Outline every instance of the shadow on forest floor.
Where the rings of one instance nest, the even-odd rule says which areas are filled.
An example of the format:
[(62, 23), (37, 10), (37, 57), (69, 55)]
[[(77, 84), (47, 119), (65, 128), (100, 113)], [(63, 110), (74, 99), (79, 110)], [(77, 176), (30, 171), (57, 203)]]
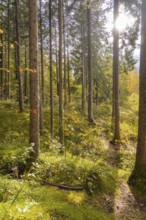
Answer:
[(113, 145), (110, 143), (105, 139), (104, 140), (105, 144), (109, 147), (109, 165), (117, 168), (117, 187), (115, 193), (111, 199), (112, 208), (114, 215), (114, 219), (117, 220), (146, 220), (146, 198), (144, 199), (138, 196), (137, 192), (132, 188), (129, 186), (126, 179), (121, 179), (119, 176), (118, 162), (117, 157), (121, 150), (122, 146), (117, 146)]

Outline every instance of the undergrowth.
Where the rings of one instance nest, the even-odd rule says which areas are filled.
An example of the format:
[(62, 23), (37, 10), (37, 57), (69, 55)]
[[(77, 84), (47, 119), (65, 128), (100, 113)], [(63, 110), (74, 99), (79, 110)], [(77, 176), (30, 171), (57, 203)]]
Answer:
[[(41, 143), (41, 150), (39, 160), (33, 164), (32, 168), (28, 171), (26, 167), (29, 156), (29, 152), (31, 148), (28, 143), (29, 125), (29, 111), (27, 107), (25, 112), (20, 114), (15, 103), (6, 102), (0, 105), (0, 118), (2, 125), (0, 128), (0, 152), (1, 156), (0, 167), (0, 219), (8, 220), (11, 219), (27, 219), (66, 220), (102, 220), (108, 220), (113, 219), (113, 215), (108, 212), (105, 206), (107, 206), (106, 201), (103, 202), (102, 195), (113, 198), (117, 187), (117, 181), (119, 177), (126, 179), (131, 171), (133, 165), (129, 166), (129, 160), (134, 161), (134, 150), (129, 150), (130, 144), (136, 140), (135, 127), (128, 134), (128, 129), (134, 125), (135, 118), (127, 123), (128, 118), (131, 111), (122, 114), (128, 114), (125, 116), (123, 115), (122, 122), (122, 132), (127, 125), (126, 133), (122, 133), (123, 141), (122, 147), (116, 156), (116, 163), (117, 167), (111, 167), (110, 162), (110, 150), (107, 142), (112, 138), (112, 131), (110, 125), (111, 120), (110, 115), (111, 111), (108, 105), (102, 105), (98, 107), (97, 125), (90, 126), (84, 115), (79, 113), (73, 105), (68, 106), (65, 113), (65, 142), (64, 149), (65, 155), (60, 155), (60, 150), (61, 146), (58, 142), (58, 119), (58, 113), (55, 112), (55, 138), (53, 142), (49, 136), (49, 118), (48, 109), (44, 109), (44, 128), (42, 132)], [(83, 192), (75, 192), (60, 190), (56, 188), (42, 185), (43, 182), (48, 182), (66, 185), (73, 187), (83, 187)]]

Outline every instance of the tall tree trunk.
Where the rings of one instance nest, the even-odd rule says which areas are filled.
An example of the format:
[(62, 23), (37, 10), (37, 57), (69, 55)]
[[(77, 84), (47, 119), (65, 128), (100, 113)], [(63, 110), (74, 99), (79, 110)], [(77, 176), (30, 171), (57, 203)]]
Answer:
[(15, 59), (15, 65), (14, 63), (15, 67), (15, 79), (18, 80), (18, 76), (17, 65), (17, 44), (15, 42), (15, 55), (14, 53)]
[[(3, 33), (1, 33), (0, 36), (0, 88), (1, 98), (3, 95), (3, 71), (4, 73), (3, 68)], [(2, 0), (0, 4), (1, 4), (1, 19), (2, 17)], [(2, 20), (1, 23), (1, 30), (3, 30)]]
[[(67, 21), (67, 82), (68, 86), (67, 84), (68, 90), (68, 101), (70, 104), (71, 100), (71, 96), (70, 81), (70, 60), (69, 45), (69, 29), (68, 25), (69, 21)], [(68, 18), (68, 13), (67, 16)]]
[(88, 0), (87, 5), (87, 24), (88, 34), (87, 32), (88, 36), (88, 82), (89, 86), (88, 97), (88, 120), (91, 122), (93, 122), (93, 75), (92, 71), (91, 56), (92, 56), (91, 51), (91, 7), (90, 0)]
[(40, 6), (40, 42), (41, 56), (41, 85), (42, 99), (42, 103), (44, 103), (44, 59), (43, 44), (43, 40), (42, 25), (42, 0), (39, 0)]
[(113, 45), (113, 119), (114, 137), (114, 141), (119, 140), (120, 140), (120, 121), (119, 104), (119, 31), (116, 27), (116, 21), (119, 15), (119, 0), (114, 0), (114, 25), (113, 38), (114, 36)]
[[(64, 104), (66, 107), (67, 103), (67, 76), (66, 72), (67, 74), (66, 67), (66, 39), (65, 24), (65, 8), (63, 3), (63, 13), (64, 11), (63, 16), (63, 34), (64, 48)], [(63, 2), (64, 4), (64, 1)]]
[(135, 167), (132, 175), (131, 176), (131, 180), (134, 181), (138, 179), (140, 176), (140, 181), (136, 183), (138, 183), (138, 184), (142, 183), (143, 187), (145, 183), (144, 181), (146, 178), (146, 12), (146, 1), (144, 0), (142, 2), (142, 17), (141, 36), (141, 45), (140, 64), (140, 80), (139, 99), (139, 114), (138, 133), (138, 140), (136, 158)]
[(82, 108), (83, 112), (85, 112), (85, 108), (86, 94), (86, 84), (85, 69), (85, 48), (84, 33), (84, 27), (82, 24), (81, 31), (81, 37), (82, 35), (81, 40), (82, 54)]
[[(42, 99), (42, 95), (40, 91), (40, 95), (39, 110), (39, 121), (40, 135), (42, 134), (44, 124), (43, 119), (43, 109), (42, 105), (43, 107)], [(41, 71), (41, 67), (40, 65), (39, 72), (39, 92), (41, 89), (41, 75), (42, 77)]]
[(28, 97), (28, 77), (27, 64), (27, 49), (25, 45), (25, 70), (24, 83), (24, 95), (27, 99)]
[(50, 128), (51, 138), (55, 137), (54, 136), (54, 113), (53, 98), (53, 76), (52, 61), (52, 0), (49, 0), (49, 16), (50, 28), (49, 32), (50, 38), (50, 114), (51, 112), (50, 117)]
[(96, 100), (96, 105), (97, 107), (99, 103), (98, 100), (99, 102), (98, 97), (98, 89), (99, 85), (98, 84), (98, 80), (95, 81), (96, 91), (96, 96), (95, 94), (96, 98), (95, 96)]
[(40, 120), (39, 118), (40, 122), (39, 122), (40, 124), (40, 131), (42, 134), (43, 126), (43, 106), (45, 97), (44, 96), (44, 58), (43, 43), (43, 38), (42, 23), (42, 0), (39, 0), (40, 8), (40, 44), (41, 60), (41, 64), (39, 70), (39, 82), (40, 98), (40, 104), (39, 102), (40, 108)]
[[(7, 86), (7, 80), (8, 82), (7, 77), (8, 79), (7, 75), (7, 71), (5, 70), (4, 72), (4, 94), (6, 99), (7, 97), (7, 91), (8, 93)], [(7, 46), (8, 45), (4, 44), (4, 65), (5, 69), (6, 69), (7, 69)], [(5, 43), (6, 41), (6, 35), (3, 36), (5, 36), (4, 41)]]
[(69, 50), (69, 46), (68, 44), (67, 51), (67, 69), (68, 75), (67, 73), (68, 77), (68, 101), (70, 104), (71, 100), (71, 94), (70, 81), (70, 57)]
[(37, 25), (38, 21), (37, 8), (37, 1), (35, 0), (29, 0), (29, 54), (30, 78), (30, 143), (32, 144), (34, 151), (31, 155), (32, 159), (32, 160), (36, 160), (39, 154), (39, 82), (38, 63), (38, 29)]
[(63, 94), (62, 77), (62, 0), (59, 0), (58, 8), (59, 12), (58, 11), (59, 20), (58, 18), (59, 22), (59, 134), (60, 142), (63, 147), (64, 143), (64, 129), (63, 112)]
[(55, 45), (56, 55), (55, 53), (56, 59), (56, 73), (57, 85), (56, 83), (57, 94), (59, 97), (59, 76), (58, 63), (58, 46), (57, 33), (57, 29), (55, 26)]
[(19, 0), (15, 0), (16, 14), (16, 33), (17, 49), (17, 71), (18, 79), (19, 95), (19, 106), (20, 112), (23, 112), (24, 108), (23, 101), (23, 96), (22, 81), (22, 74), (20, 70), (21, 70), (20, 57), (21, 56), (20, 53), (20, 35), (19, 26), (20, 28), (19, 21)]
[(8, 78), (7, 87), (7, 98), (10, 99), (10, 88), (11, 90), (10, 85), (11, 87), (10, 82), (10, 0), (8, 0), (8, 7), (7, 5), (8, 9), (8, 60), (7, 67), (8, 71), (7, 76), (8, 74), (7, 80)]

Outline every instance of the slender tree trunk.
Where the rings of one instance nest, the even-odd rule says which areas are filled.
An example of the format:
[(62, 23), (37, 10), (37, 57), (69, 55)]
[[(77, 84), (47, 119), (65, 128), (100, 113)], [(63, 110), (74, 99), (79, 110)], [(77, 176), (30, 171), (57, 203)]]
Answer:
[(87, 4), (87, 20), (88, 36), (88, 81), (89, 85), (88, 100), (88, 120), (91, 122), (93, 122), (93, 75), (92, 71), (91, 56), (92, 56), (91, 51), (91, 8), (90, 1), (88, 1)]
[[(0, 73), (0, 88), (1, 98), (3, 95), (3, 71), (4, 73), (3, 68), (3, 33), (1, 33), (0, 36), (0, 45), (1, 43), (0, 50), (0, 70), (1, 68)], [(3, 27), (1, 23), (1, 28), (3, 31)], [(1, 3), (1, 9), (2, 7), (2, 1)], [(1, 13), (1, 18), (2, 16), (2, 11)]]
[(42, 98), (42, 103), (44, 103), (44, 59), (43, 44), (43, 40), (42, 25), (42, 0), (39, 0), (40, 6), (40, 41), (41, 55), (41, 77), (42, 75), (41, 80), (41, 84)]
[(65, 24), (65, 8), (63, 3), (63, 12), (64, 10), (63, 17), (63, 34), (64, 48), (64, 103), (65, 107), (67, 104), (67, 76), (66, 72), (67, 74), (66, 67), (66, 39)]
[(57, 82), (56, 86), (58, 87), (56, 87), (57, 91), (57, 95), (59, 96), (59, 76), (58, 63), (58, 45), (57, 41), (58, 43), (57, 38), (57, 31), (55, 27), (55, 42), (56, 56), (56, 74)]
[(8, 77), (6, 78), (8, 78), (7, 87), (7, 98), (10, 99), (10, 88), (11, 90), (10, 85), (10, 0), (8, 0), (8, 61), (7, 65), (8, 73), (7, 72)]
[[(44, 124), (43, 121), (43, 110), (42, 105), (43, 107), (42, 99), (42, 95), (40, 92), (40, 96), (39, 109), (39, 122), (40, 134), (42, 134)], [(41, 66), (40, 64), (39, 73), (39, 92), (41, 88), (41, 75), (42, 77), (41, 70)]]
[(85, 112), (85, 108), (86, 94), (86, 85), (85, 70), (85, 48), (84, 33), (84, 28), (82, 24), (81, 31), (81, 37), (82, 35), (81, 40), (82, 54), (82, 108), (83, 112)]
[(114, 28), (113, 35), (114, 39), (113, 44), (113, 118), (114, 136), (114, 141), (119, 140), (120, 140), (120, 121), (119, 104), (119, 31), (116, 27), (116, 21), (119, 15), (119, 0), (114, 0)]
[(15, 79), (18, 80), (18, 76), (17, 65), (17, 44), (15, 42)]
[(50, 114), (51, 112), (50, 117), (50, 128), (51, 138), (55, 137), (54, 136), (54, 112), (53, 97), (53, 76), (52, 61), (52, 0), (49, 0), (49, 16), (50, 28), (49, 32), (50, 38)]
[(59, 20), (58, 18), (59, 22), (59, 134), (60, 142), (63, 147), (64, 143), (64, 129), (63, 112), (63, 94), (62, 77), (62, 0), (59, 0), (58, 8), (59, 10), (58, 14), (59, 16)]
[(96, 85), (96, 106), (98, 106), (98, 102), (99, 104), (98, 99), (98, 81), (97, 79), (95, 83)]
[(30, 80), (30, 143), (32, 144), (34, 151), (31, 155), (32, 159), (32, 160), (36, 160), (39, 154), (39, 82), (38, 63), (38, 29), (37, 25), (38, 21), (37, 8), (37, 1), (35, 0), (29, 0), (29, 52)]
[(68, 88), (68, 101), (70, 104), (71, 100), (71, 96), (70, 81), (70, 61), (69, 46), (69, 33), (68, 22), (67, 24), (67, 82), (68, 86), (67, 84)]
[(133, 182), (138, 180), (136, 179), (139, 178), (140, 178), (137, 184), (142, 184), (144, 187), (146, 176), (146, 12), (146, 1), (144, 0), (142, 2), (142, 17), (141, 36), (141, 45), (140, 64), (140, 79), (139, 98), (139, 114), (138, 133), (138, 140), (136, 158), (135, 167), (133, 172), (130, 178)]
[(0, 70), (1, 68), (0, 73), (0, 92), (2, 96), (3, 92), (3, 36), (1, 33), (0, 38), (0, 44), (2, 45), (0, 49)]
[(25, 70), (24, 83), (24, 96), (28, 98), (28, 77), (27, 64), (27, 49), (25, 45)]
[[(4, 94), (6, 99), (7, 97), (7, 91), (8, 93), (7, 88), (7, 83), (8, 79), (7, 81), (8, 76), (7, 78), (8, 75), (6, 70), (4, 72)], [(5, 69), (7, 69), (7, 46), (8, 45), (4, 44), (4, 65)], [(4, 35), (5, 37), (4, 42), (6, 42), (6, 35)]]
[(39, 70), (39, 90), (41, 91), (40, 94), (40, 119), (39, 118), (40, 122), (40, 131), (42, 134), (43, 126), (43, 109), (42, 107), (44, 103), (45, 98), (44, 95), (44, 58), (43, 43), (43, 38), (42, 23), (42, 0), (39, 0), (40, 8), (40, 43), (41, 59), (41, 64)]
[(16, 33), (17, 49), (17, 71), (18, 79), (19, 95), (19, 106), (20, 112), (23, 112), (24, 111), (23, 96), (22, 81), (22, 74), (20, 70), (21, 69), (20, 58), (21, 54), (20, 56), (20, 35), (19, 31), (20, 33), (19, 29), (20, 25), (19, 24), (19, 0), (15, 0), (16, 14)]

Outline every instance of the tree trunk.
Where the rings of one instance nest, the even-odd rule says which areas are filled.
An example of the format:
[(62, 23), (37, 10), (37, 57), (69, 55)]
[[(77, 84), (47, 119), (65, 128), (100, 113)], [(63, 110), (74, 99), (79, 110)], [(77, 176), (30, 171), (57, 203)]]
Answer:
[(95, 96), (96, 100), (96, 105), (97, 107), (99, 103), (98, 94), (98, 80), (96, 80), (95, 85), (96, 83), (95, 87), (96, 85), (96, 96), (95, 94), (96, 98)]
[(40, 41), (41, 55), (41, 85), (42, 99), (42, 103), (44, 103), (44, 59), (43, 44), (43, 40), (42, 25), (42, 0), (39, 0), (40, 6)]
[(7, 76), (8, 74), (7, 81), (8, 79), (7, 86), (7, 98), (10, 99), (10, 0), (8, 0), (8, 62), (7, 67), (8, 71)]
[(56, 77), (57, 81), (56, 88), (58, 97), (59, 95), (59, 77), (58, 64), (58, 45), (57, 41), (58, 43), (57, 38), (57, 30), (56, 29), (58, 28), (55, 27), (55, 42), (56, 56)]
[(28, 97), (28, 71), (26, 70), (27, 68), (27, 50), (25, 45), (25, 70), (24, 83), (24, 95), (27, 99)]
[(113, 108), (112, 112), (113, 111), (112, 115), (113, 119), (114, 137), (114, 141), (119, 140), (120, 140), (120, 121), (119, 104), (119, 31), (116, 27), (116, 21), (119, 15), (119, 0), (114, 0), (114, 25), (113, 38), (114, 36), (113, 45)]
[(20, 35), (19, 31), (20, 33), (19, 28), (19, 0), (15, 0), (16, 14), (16, 36), (17, 46), (16, 44), (17, 48), (17, 71), (18, 79), (19, 95), (19, 106), (20, 112), (23, 112), (24, 108), (23, 101), (23, 96), (22, 81), (22, 77), (21, 73), (22, 74), (20, 70), (21, 70), (20, 57)]
[(92, 71), (91, 56), (92, 56), (91, 51), (91, 8), (90, 1), (88, 1), (87, 4), (87, 24), (88, 34), (87, 32), (88, 36), (88, 81), (89, 85), (88, 96), (88, 120), (91, 122), (93, 122), (93, 75)]
[(29, 56), (30, 82), (30, 142), (33, 147), (34, 151), (34, 152), (31, 153), (32, 160), (36, 160), (39, 154), (39, 82), (38, 63), (38, 29), (37, 25), (38, 21), (37, 10), (37, 1), (35, 0), (29, 0)]
[(39, 107), (40, 105), (39, 111), (40, 109), (40, 114), (39, 114), (40, 116), (39, 121), (40, 127), (39, 125), (40, 129), (40, 133), (42, 133), (43, 127), (43, 109), (42, 105), (43, 107), (45, 97), (44, 96), (44, 58), (43, 43), (43, 38), (42, 23), (42, 0), (39, 0), (40, 8), (40, 44), (41, 60), (41, 64), (39, 70), (39, 84), (40, 96), (40, 100)]
[(58, 13), (59, 17), (58, 21), (59, 19), (59, 134), (60, 142), (63, 147), (64, 143), (64, 129), (63, 112), (63, 96), (62, 79), (62, 0), (59, 0), (58, 8), (59, 12)]
[[(3, 33), (1, 33), (0, 36), (0, 70), (1, 68), (0, 73), (0, 92), (2, 98), (3, 96), (3, 71), (4, 73), (3, 68)], [(3, 27), (1, 22), (1, 28), (3, 31)], [(1, 3), (1, 11), (2, 9), (2, 1)], [(2, 16), (2, 10), (1, 12), (1, 18)]]
[(82, 54), (82, 108), (83, 112), (85, 112), (85, 108), (86, 96), (86, 84), (85, 69), (85, 48), (84, 33), (84, 27), (82, 24), (81, 31), (81, 37), (82, 35), (81, 40)]
[(64, 103), (65, 107), (67, 104), (67, 76), (66, 72), (67, 74), (66, 67), (66, 39), (65, 24), (65, 8), (63, 3), (63, 12), (64, 10), (63, 17), (63, 34), (64, 48)]
[(145, 183), (143, 181), (144, 181), (146, 177), (146, 12), (146, 1), (144, 0), (142, 2), (142, 18), (141, 37), (141, 45), (140, 64), (140, 80), (139, 99), (139, 115), (138, 134), (138, 140), (136, 158), (135, 167), (132, 175), (131, 176), (131, 180), (134, 176), (134, 179), (141, 177), (142, 177), (142, 181), (144, 185)]
[(49, 32), (50, 38), (50, 129), (51, 137), (53, 140), (54, 134), (54, 112), (53, 97), (53, 76), (52, 61), (52, 0), (49, 0), (49, 16), (50, 28)]
[(68, 101), (70, 104), (71, 100), (71, 96), (70, 81), (70, 61), (69, 46), (69, 33), (68, 22), (70, 21), (67, 21), (67, 82), (68, 86), (67, 84), (68, 90)]

